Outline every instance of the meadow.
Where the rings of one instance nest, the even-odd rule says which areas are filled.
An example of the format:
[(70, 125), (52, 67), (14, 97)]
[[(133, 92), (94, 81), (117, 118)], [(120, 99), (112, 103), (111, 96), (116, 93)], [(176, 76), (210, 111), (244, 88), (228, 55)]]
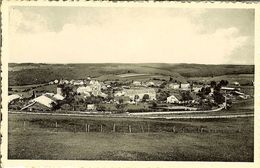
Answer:
[[(85, 79), (90, 76), (91, 77), (99, 77), (103, 76), (101, 80), (112, 79), (119, 79), (124, 80), (124, 78), (116, 75), (127, 74), (127, 73), (138, 74), (142, 74), (157, 75), (170, 76), (175, 79), (183, 79), (187, 77), (208, 77), (225, 75), (248, 74), (254, 74), (254, 65), (215, 65), (193, 64), (160, 64), (162, 63), (153, 64), (149, 63), (145, 64), (118, 64), (114, 63), (100, 64), (29, 64), (19, 64), (9, 63), (9, 72), (8, 79), (11, 86), (46, 83), (52, 80), (59, 79)], [(141, 76), (132, 76), (132, 79), (136, 78)]]
[[(244, 161), (249, 162), (253, 161), (254, 139), (253, 118), (219, 119), (191, 120), (153, 120), (147, 119), (113, 118), (79, 117), (29, 115), (9, 114), (8, 155), (8, 159), (37, 159), (94, 160), (150, 160), (193, 161)], [(90, 125), (89, 132), (86, 132), (86, 123)], [(113, 129), (113, 124), (117, 125), (114, 132)], [(131, 127), (131, 134), (129, 131), (129, 124)], [(99, 127), (102, 125), (102, 133)]]

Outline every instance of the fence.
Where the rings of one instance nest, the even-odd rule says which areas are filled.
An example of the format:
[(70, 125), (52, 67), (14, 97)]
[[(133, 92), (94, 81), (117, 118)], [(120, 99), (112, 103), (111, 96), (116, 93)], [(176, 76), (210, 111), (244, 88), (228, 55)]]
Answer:
[(89, 133), (93, 132), (108, 133), (154, 133), (158, 132), (173, 133), (232, 133), (243, 132), (243, 129), (239, 128), (227, 128), (223, 129), (211, 127), (203, 126), (192, 126), (176, 124), (172, 124), (168, 125), (155, 123), (140, 123), (136, 124), (136, 123), (131, 124), (127, 123), (111, 123), (107, 124), (83, 123), (66, 123), (55, 121), (51, 122), (47, 122), (41, 121), (37, 123), (32, 122), (28, 121), (22, 121), (22, 124), (17, 124), (19, 125), (9, 127), (9, 130), (20, 129), (22, 128), (23, 131), (44, 129), (45, 130), (56, 132), (82, 132)]

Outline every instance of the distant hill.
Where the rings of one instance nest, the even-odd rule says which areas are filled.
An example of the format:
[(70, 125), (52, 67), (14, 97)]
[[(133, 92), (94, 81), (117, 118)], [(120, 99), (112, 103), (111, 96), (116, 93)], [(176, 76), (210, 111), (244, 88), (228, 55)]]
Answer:
[(26, 63), (22, 64), (10, 63), (9, 66), (9, 77), (8, 75), (10, 85), (17, 85), (36, 84), (45, 83), (57, 79), (84, 79), (87, 77), (98, 77), (103, 80), (108, 79), (117, 79), (119, 74), (130, 73), (137, 73), (155, 75), (171, 76), (173, 78), (179, 79), (183, 79), (187, 77), (200, 77), (215, 76), (237, 74), (254, 74), (254, 65), (215, 65), (193, 64), (166, 64), (162, 63), (132, 64), (110, 63), (94, 64), (40, 64)]

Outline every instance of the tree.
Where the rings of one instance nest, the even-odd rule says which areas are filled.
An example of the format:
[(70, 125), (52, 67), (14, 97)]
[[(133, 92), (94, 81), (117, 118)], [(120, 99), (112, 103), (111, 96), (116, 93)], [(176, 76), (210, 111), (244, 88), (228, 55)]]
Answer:
[(139, 95), (135, 95), (134, 98), (134, 100), (136, 103), (139, 98)]
[(166, 98), (170, 96), (170, 95), (169, 91), (164, 90), (160, 90), (162, 91), (158, 92), (158, 94), (156, 94), (156, 96), (157, 100), (161, 101), (165, 101), (168, 99)]
[(121, 97), (119, 100), (119, 104), (123, 104), (124, 101)]
[(117, 105), (116, 103), (117, 112), (119, 113), (123, 113), (125, 110), (126, 104), (123, 104), (123, 99), (119, 99), (119, 103)]
[(221, 104), (225, 102), (225, 98), (220, 92), (215, 90), (213, 93), (213, 96), (214, 100), (217, 104)]
[(211, 87), (214, 88), (215, 88), (217, 84), (216, 81), (211, 81), (210, 84)]
[(192, 100), (192, 96), (191, 98), (190, 93), (189, 91), (183, 91), (185, 92), (181, 92), (182, 98), (183, 101)]
[(100, 105), (98, 104), (96, 108), (97, 111), (106, 111), (107, 109), (104, 105)]
[(219, 82), (221, 86), (227, 86), (228, 85), (228, 81), (226, 80), (222, 80)]
[(63, 110), (72, 110), (72, 107), (68, 104), (64, 104), (60, 106), (60, 109)]
[(144, 94), (143, 98), (143, 102), (147, 102), (145, 101), (149, 100), (149, 98), (150, 98), (148, 94)]
[(204, 94), (207, 95), (211, 92), (211, 88), (210, 87), (206, 87), (204, 91)]
[(152, 103), (152, 107), (153, 109), (157, 108), (158, 105), (157, 104), (154, 100)]

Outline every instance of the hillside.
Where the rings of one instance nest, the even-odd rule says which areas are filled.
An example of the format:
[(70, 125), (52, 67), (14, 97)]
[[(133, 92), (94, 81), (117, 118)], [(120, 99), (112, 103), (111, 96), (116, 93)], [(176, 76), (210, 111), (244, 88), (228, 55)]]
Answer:
[(19, 85), (36, 84), (45, 83), (57, 79), (84, 79), (89, 76), (92, 77), (100, 77), (104, 80), (109, 79), (117, 79), (121, 77), (115, 76), (126, 73), (137, 73), (153, 75), (157, 75), (170, 76), (176, 79), (183, 79), (189, 77), (208, 77), (224, 75), (245, 74), (254, 74), (254, 65), (214, 65), (192, 64), (160, 64), (162, 63), (154, 64), (156, 63), (150, 64), (151, 63), (143, 64), (123, 64), (113, 63), (91, 64), (40, 64), (26, 63), (22, 64), (10, 63), (9, 66), (9, 85)]

